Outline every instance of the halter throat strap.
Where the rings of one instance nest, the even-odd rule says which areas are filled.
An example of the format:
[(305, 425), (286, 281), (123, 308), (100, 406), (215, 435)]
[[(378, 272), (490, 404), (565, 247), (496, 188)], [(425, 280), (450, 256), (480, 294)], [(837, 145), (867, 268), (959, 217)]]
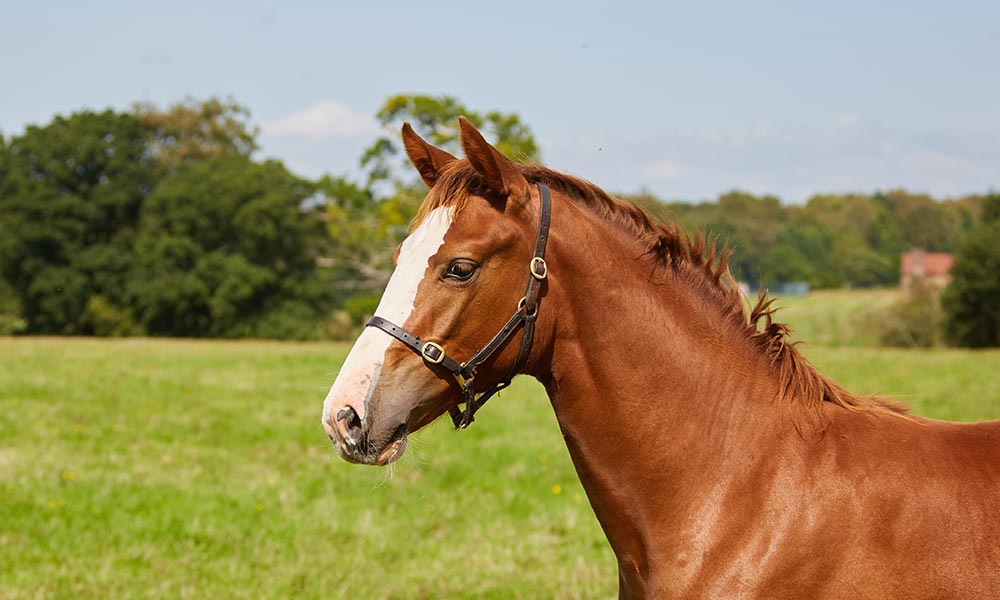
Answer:
[[(547, 276), (547, 265), (544, 258), (548, 238), (551, 215), (551, 201), (549, 188), (545, 184), (537, 183), (540, 194), (540, 209), (539, 224), (533, 256), (528, 267), (529, 277), (525, 293), (513, 314), (489, 342), (472, 355), (467, 361), (460, 363), (448, 355), (444, 348), (438, 343), (422, 340), (398, 325), (375, 315), (366, 323), (366, 327), (375, 327), (387, 333), (422, 357), (426, 366), (432, 369), (444, 369), (452, 375), (462, 390), (464, 410), (457, 405), (449, 409), (455, 428), (466, 429), (474, 420), (474, 413), (484, 405), (489, 398), (508, 386), (525, 365), (531, 352), (535, 324), (541, 298), (542, 285)], [(504, 347), (518, 329), (523, 329), (520, 348), (517, 358), (505, 377), (478, 395), (475, 390), (476, 369)]]

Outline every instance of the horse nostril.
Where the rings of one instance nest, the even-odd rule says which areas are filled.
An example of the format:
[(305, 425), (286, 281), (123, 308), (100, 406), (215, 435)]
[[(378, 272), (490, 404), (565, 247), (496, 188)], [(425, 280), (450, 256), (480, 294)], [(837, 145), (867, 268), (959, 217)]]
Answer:
[(346, 429), (346, 434), (344, 437), (345, 444), (354, 449), (361, 438), (362, 430), (362, 423), (360, 418), (352, 407), (346, 407), (337, 412), (337, 421), (343, 421)]

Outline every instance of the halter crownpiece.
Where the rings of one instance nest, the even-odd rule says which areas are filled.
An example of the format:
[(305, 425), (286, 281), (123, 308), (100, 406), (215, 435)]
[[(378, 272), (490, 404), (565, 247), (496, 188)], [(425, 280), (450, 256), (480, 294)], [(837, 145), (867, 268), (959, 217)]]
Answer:
[[(547, 278), (547, 265), (544, 258), (551, 216), (551, 202), (549, 188), (544, 184), (536, 183), (540, 193), (540, 210), (539, 223), (534, 253), (529, 265), (530, 275), (525, 293), (512, 316), (490, 341), (465, 362), (459, 363), (449, 356), (440, 344), (422, 340), (403, 328), (375, 315), (366, 323), (366, 327), (375, 327), (387, 333), (420, 355), (429, 369), (442, 368), (450, 372), (462, 390), (464, 410), (460, 410), (457, 405), (449, 409), (455, 428), (466, 429), (474, 420), (474, 413), (484, 405), (489, 398), (508, 386), (525, 364), (531, 351), (535, 323), (538, 313), (542, 282)], [(476, 369), (502, 348), (518, 329), (524, 327), (519, 354), (513, 366), (504, 378), (477, 396), (474, 388)]]

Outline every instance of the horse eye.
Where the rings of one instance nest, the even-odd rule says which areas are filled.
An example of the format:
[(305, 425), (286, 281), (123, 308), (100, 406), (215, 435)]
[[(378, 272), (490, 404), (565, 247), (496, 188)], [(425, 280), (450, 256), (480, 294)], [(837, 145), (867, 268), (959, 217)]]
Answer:
[(475, 272), (478, 266), (473, 261), (459, 259), (452, 262), (448, 267), (444, 275), (444, 279), (452, 279), (462, 281), (468, 280)]

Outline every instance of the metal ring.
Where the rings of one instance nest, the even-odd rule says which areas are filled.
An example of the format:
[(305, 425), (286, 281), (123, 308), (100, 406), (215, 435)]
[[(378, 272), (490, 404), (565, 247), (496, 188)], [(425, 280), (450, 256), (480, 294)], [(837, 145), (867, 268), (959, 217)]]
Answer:
[[(438, 364), (442, 363), (446, 355), (442, 346), (434, 342), (425, 342), (420, 352), (424, 360), (432, 364)], [(428, 355), (428, 348), (436, 349), (438, 353), (437, 357), (435, 358)]]
[(532, 317), (536, 315), (538, 311), (538, 303), (536, 302), (533, 313), (529, 313), (524, 309), (526, 309), (527, 297), (525, 296), (520, 299), (518, 303), (518, 310), (524, 312), (526, 317)]
[(545, 279), (547, 274), (547, 264), (543, 257), (536, 256), (531, 259), (529, 270), (534, 278), (540, 281)]

